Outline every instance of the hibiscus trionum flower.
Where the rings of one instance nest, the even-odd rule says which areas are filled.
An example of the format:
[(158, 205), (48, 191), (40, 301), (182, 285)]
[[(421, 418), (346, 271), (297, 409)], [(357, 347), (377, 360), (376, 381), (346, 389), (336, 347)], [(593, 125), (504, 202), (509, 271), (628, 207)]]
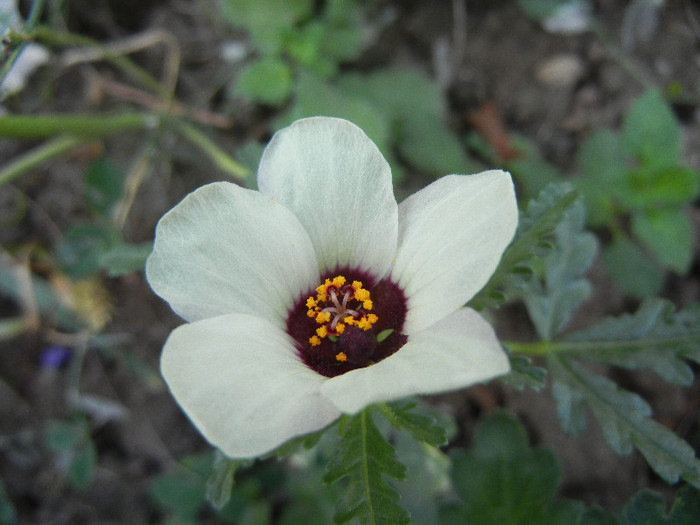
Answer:
[(161, 363), (163, 374), (174, 397), (204, 436), (231, 457), (254, 457), (270, 451), (291, 438), (319, 430), (344, 413), (353, 414), (371, 404), (411, 395), (441, 392), (484, 381), (509, 372), (509, 363), (490, 325), (465, 304), (489, 280), (517, 226), (517, 209), (511, 177), (503, 171), (445, 176), (396, 205), (389, 166), (373, 142), (357, 126), (342, 119), (318, 117), (298, 121), (275, 134), (262, 156), (257, 177), (260, 191), (247, 190), (228, 182), (211, 183), (194, 191), (160, 220), (146, 274), (151, 287), (188, 323), (175, 329), (165, 343)]

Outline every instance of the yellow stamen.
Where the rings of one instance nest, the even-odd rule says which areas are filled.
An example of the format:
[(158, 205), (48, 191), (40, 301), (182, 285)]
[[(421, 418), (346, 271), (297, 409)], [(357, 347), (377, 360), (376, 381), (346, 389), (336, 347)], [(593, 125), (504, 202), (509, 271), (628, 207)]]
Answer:
[(318, 336), (314, 335), (309, 340), (309, 344), (310, 342), (311, 346), (318, 346), (321, 344), (321, 340)]
[(327, 326), (320, 326), (316, 331), (317, 335), (321, 338), (325, 338), (328, 334), (326, 327)]
[(338, 362), (343, 362), (347, 361), (347, 356), (345, 353), (341, 352), (339, 352), (335, 357)]
[(313, 297), (309, 297), (306, 302), (306, 306), (308, 309), (312, 309), (317, 306), (317, 302), (315, 301)]
[(366, 310), (371, 310), (373, 306), (373, 302), (369, 299), (363, 301), (363, 308)]
[(316, 316), (316, 322), (319, 324), (324, 324), (330, 322), (331, 316), (330, 312), (319, 312)]
[(338, 323), (335, 328), (335, 329), (339, 335), (343, 333), (345, 329), (345, 325), (342, 323)]

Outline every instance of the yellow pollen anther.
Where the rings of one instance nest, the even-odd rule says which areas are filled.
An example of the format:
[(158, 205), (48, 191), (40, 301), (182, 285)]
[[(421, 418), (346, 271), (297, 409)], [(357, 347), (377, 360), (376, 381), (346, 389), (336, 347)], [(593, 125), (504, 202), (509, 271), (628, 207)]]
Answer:
[(321, 340), (318, 336), (314, 335), (309, 340), (309, 344), (310, 342), (311, 346), (318, 346), (321, 344)]
[(327, 330), (325, 326), (320, 326), (316, 331), (317, 335), (321, 338), (325, 338), (328, 334)]
[(368, 290), (364, 289), (359, 289), (355, 288), (354, 298), (359, 301), (363, 301), (368, 300), (370, 296), (370, 292)]
[(338, 288), (342, 287), (345, 283), (346, 282), (346, 278), (342, 276), (337, 276), (332, 280), (332, 284)]
[(330, 322), (331, 316), (330, 312), (319, 312), (316, 316), (316, 321), (317, 323), (322, 324)]
[(367, 317), (368, 321), (372, 324), (375, 324), (378, 320), (378, 316), (375, 314), (369, 314)]
[(310, 309), (311, 309), (317, 306), (317, 302), (313, 297), (309, 297), (306, 302), (306, 307)]
[(342, 323), (338, 323), (335, 328), (335, 329), (338, 334), (342, 334), (343, 333), (345, 329), (345, 325)]
[(373, 305), (372, 301), (369, 299), (363, 301), (363, 308), (366, 310), (371, 310)]
[(352, 316), (348, 316), (343, 319), (343, 322), (348, 325), (353, 325), (355, 321), (353, 317)]
[(335, 359), (339, 362), (343, 362), (347, 361), (347, 356), (345, 353), (341, 352), (337, 354), (336, 353)]

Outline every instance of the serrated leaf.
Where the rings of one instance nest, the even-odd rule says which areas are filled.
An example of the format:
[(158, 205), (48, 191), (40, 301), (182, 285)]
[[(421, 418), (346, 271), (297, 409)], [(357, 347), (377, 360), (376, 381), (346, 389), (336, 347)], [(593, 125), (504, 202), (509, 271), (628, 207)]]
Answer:
[(379, 405), (379, 409), (386, 418), (396, 429), (407, 431), (417, 441), (429, 444), (436, 447), (447, 444), (447, 436), (444, 428), (438, 426), (433, 418), (412, 411), (417, 405), (410, 403), (392, 403)]
[(564, 410), (581, 411), (584, 402), (588, 405), (598, 422), (609, 445), (620, 455), (628, 454), (634, 446), (639, 450), (656, 473), (669, 483), (675, 483), (680, 477), (700, 488), (700, 464), (691, 446), (671, 431), (650, 418), (651, 410), (646, 402), (636, 394), (622, 389), (611, 380), (590, 372), (562, 356), (552, 354), (547, 357), (550, 371), (556, 384), (560, 384), (562, 389), (572, 391), (576, 395), (570, 398), (568, 406), (562, 404), (558, 398), (558, 414), (564, 422), (573, 420)]
[(583, 276), (593, 262), (597, 249), (596, 239), (591, 233), (584, 231), (585, 219), (585, 209), (581, 200), (577, 200), (567, 210), (554, 232), (554, 248), (543, 259), (544, 266), (542, 278), (528, 282), (522, 288), (522, 297), (541, 340), (550, 341), (565, 328), (573, 312), (590, 293), (590, 283)]
[(544, 368), (533, 365), (531, 360), (528, 356), (516, 355), (509, 355), (511, 370), (509, 374), (500, 378), (501, 381), (518, 390), (529, 388), (539, 392), (545, 386), (547, 372)]
[(554, 501), (559, 475), (559, 467), (553, 452), (540, 447), (530, 448), (525, 430), (517, 420), (501, 411), (487, 416), (480, 421), (475, 430), (473, 448), (468, 451), (457, 450), (453, 455), (453, 483), (455, 490), (462, 500), (462, 504), (451, 508), (441, 515), (445, 524), (469, 523), (488, 525), (564, 524), (576, 523), (576, 519), (582, 510), (581, 505)]
[(564, 341), (574, 343), (564, 350), (568, 355), (634, 369), (648, 368), (656, 372), (661, 378), (672, 383), (687, 386), (691, 384), (694, 376), (692, 370), (684, 360), (689, 359), (700, 364), (700, 304), (683, 311), (675, 312), (673, 304), (661, 299), (652, 299), (644, 302), (634, 315), (626, 314), (619, 317), (606, 319), (591, 328), (573, 333), (566, 337)]
[(511, 244), (506, 250), (496, 271), (487, 284), (468, 304), (477, 310), (498, 305), (508, 297), (498, 290), (505, 287), (517, 285), (518, 282), (529, 281), (534, 273), (530, 266), (534, 258), (542, 255), (554, 247), (548, 241), (568, 210), (577, 199), (577, 194), (566, 184), (549, 185), (533, 200), (528, 205), (525, 211), (521, 213), (518, 228)]
[(338, 451), (327, 464), (324, 481), (329, 484), (347, 477), (347, 484), (343, 497), (336, 504), (335, 523), (346, 523), (356, 517), (364, 525), (397, 524), (410, 523), (410, 516), (398, 503), (400, 496), (384, 477), (390, 477), (401, 481), (405, 476), (405, 467), (395, 459), (395, 450), (384, 438), (374, 424), (368, 408), (349, 419), (346, 424), (341, 426), (342, 437)]

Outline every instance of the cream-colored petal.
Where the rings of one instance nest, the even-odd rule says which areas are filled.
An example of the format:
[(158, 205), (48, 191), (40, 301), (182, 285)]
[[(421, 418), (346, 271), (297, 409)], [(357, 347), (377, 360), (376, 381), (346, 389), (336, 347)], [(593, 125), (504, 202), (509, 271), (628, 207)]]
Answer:
[(283, 327), (288, 309), (299, 296), (317, 284), (318, 268), (311, 241), (296, 217), (286, 208), (269, 196), (224, 182), (204, 186), (189, 195), (161, 219), (157, 227), (154, 248), (146, 267), (146, 276), (153, 290), (168, 302), (176, 313), (189, 321), (235, 312), (257, 315), (268, 319)]
[(518, 214), (513, 185), (510, 175), (502, 171), (489, 171), (473, 175), (452, 175), (441, 178), (403, 201), (399, 208), (399, 247), (391, 278), (407, 293), (409, 311), (404, 330), (408, 335), (424, 329), (463, 305), (484, 286), (495, 270), (504, 250), (510, 242), (517, 226)]
[(326, 379), (306, 367), (299, 359), (289, 336), (266, 320), (247, 315), (231, 314), (182, 325), (173, 331), (165, 344), (161, 360), (162, 372), (171, 391), (182, 408), (206, 439), (229, 456), (240, 458), (254, 457), (267, 453), (292, 438), (319, 430), (339, 417), (339, 410), (318, 393), (320, 386)]
[(437, 393), (465, 387), (488, 380), (508, 372), (510, 368), (508, 359), (501, 347), (491, 326), (472, 309), (461, 308), (429, 328), (412, 336), (406, 345), (393, 355), (374, 365), (352, 371), (330, 379), (321, 385), (321, 393), (345, 413), (355, 413), (373, 403), (382, 402), (418, 394)]
[(339, 265), (367, 270), (380, 277), (387, 274), (396, 249), (397, 237), (397, 206), (393, 193), (390, 168), (374, 143), (355, 125), (342, 119), (323, 117), (316, 117), (297, 121), (274, 135), (262, 157), (258, 174), (258, 184), (262, 192), (272, 195), (295, 213), (311, 237), (322, 271), (335, 269)]

